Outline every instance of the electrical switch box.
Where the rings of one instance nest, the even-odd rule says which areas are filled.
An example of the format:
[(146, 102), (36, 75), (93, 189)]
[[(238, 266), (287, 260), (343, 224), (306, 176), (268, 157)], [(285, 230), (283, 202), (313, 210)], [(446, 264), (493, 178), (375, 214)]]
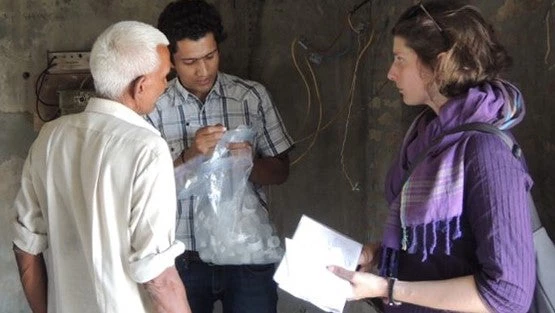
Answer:
[(94, 91), (90, 90), (58, 90), (59, 98), (59, 102), (60, 114), (63, 115), (72, 114), (82, 112), (85, 108), (90, 98), (95, 96)]
[(48, 68), (47, 73), (52, 74), (77, 73), (90, 72), (89, 60), (90, 58), (90, 52), (84, 51), (62, 52), (58, 52), (48, 51), (47, 54)]

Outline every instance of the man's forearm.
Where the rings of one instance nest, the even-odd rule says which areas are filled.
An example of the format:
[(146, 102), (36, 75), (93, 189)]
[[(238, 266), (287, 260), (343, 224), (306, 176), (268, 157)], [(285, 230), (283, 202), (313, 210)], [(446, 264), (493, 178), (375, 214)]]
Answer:
[(157, 277), (143, 285), (147, 291), (153, 303), (156, 313), (191, 313), (186, 294), (185, 288), (175, 267), (173, 266), (168, 268)]
[(289, 158), (286, 153), (275, 157), (271, 157), (255, 158), (253, 162), (253, 168), (251, 174), (249, 178), (251, 182), (261, 185), (267, 185), (280, 184), (286, 181), (288, 177), (289, 173)]
[(47, 274), (45, 262), (42, 254), (34, 255), (24, 252), (15, 245), (13, 245), (13, 248), (19, 272), (20, 278), (25, 295), (33, 313), (47, 313)]
[(197, 151), (191, 148), (190, 148), (183, 150), (179, 155), (174, 161), (173, 163), (174, 167), (177, 167), (187, 162), (197, 156), (201, 154)]

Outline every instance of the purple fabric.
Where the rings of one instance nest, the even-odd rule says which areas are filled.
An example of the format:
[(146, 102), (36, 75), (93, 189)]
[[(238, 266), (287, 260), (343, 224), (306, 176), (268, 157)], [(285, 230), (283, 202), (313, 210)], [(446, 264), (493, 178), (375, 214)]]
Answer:
[[(485, 301), (497, 312), (526, 312), (534, 288), (535, 272), (534, 256), (527, 200), (527, 191), (532, 185), (524, 165), (511, 154), (502, 141), (492, 135), (460, 133), (446, 136), (442, 141), (414, 171), (408, 187), (402, 185), (405, 171), (423, 150), (441, 133), (463, 124), (473, 122), (487, 122), (506, 130), (520, 122), (525, 114), (520, 94), (514, 86), (504, 82), (498, 81), (471, 89), (467, 95), (451, 100), (443, 106), (438, 116), (432, 113), (422, 115), (407, 134), (398, 159), (390, 170), (386, 183), (386, 197), (390, 205), (390, 210), (384, 231), (383, 242), (384, 247), (380, 267), (381, 275), (392, 275), (407, 281), (437, 280), (470, 275), (475, 275), (479, 292)], [(440, 312), (436, 310), (405, 304), (398, 308), (387, 308), (386, 312)], [(403, 225), (409, 239), (406, 243), (406, 250), (401, 249)]]
[[(466, 145), (465, 160), (464, 206), (461, 221), (462, 236), (451, 244), (451, 254), (436, 253), (430, 254), (425, 262), (421, 262), (421, 255), (401, 251), (398, 255), (399, 267), (397, 277), (405, 281), (425, 281), (446, 279), (470, 275), (474, 275), (481, 296), (495, 312), (508, 313), (526, 312), (531, 300), (534, 289), (535, 271), (534, 253), (528, 207), (527, 190), (531, 185), (531, 181), (524, 165), (511, 154), (501, 140), (494, 136), (486, 134), (473, 134)], [(406, 304), (399, 307), (387, 307), (385, 312), (396, 312), (425, 313), (442, 311)], [(437, 246), (443, 245), (444, 241), (440, 238)]]
[[(449, 228), (446, 236), (454, 240), (461, 236), (459, 225), (463, 207), (464, 156), (467, 140), (461, 139), (462, 133), (446, 136), (414, 170), (408, 180), (402, 185), (403, 173), (407, 170), (419, 155), (423, 151), (442, 133), (463, 124), (474, 122), (488, 122), (502, 129), (507, 129), (519, 123), (525, 114), (519, 90), (505, 81), (495, 81), (470, 89), (466, 95), (452, 99), (442, 107), (438, 116), (434, 114), (424, 114), (416, 120), (407, 135), (401, 148), (400, 161), (393, 169), (393, 174), (386, 184), (386, 195), (390, 205), (390, 211), (385, 227), (383, 242), (384, 246), (396, 250), (408, 250), (412, 253), (422, 252), (422, 260), (426, 259), (428, 254), (436, 252), (437, 240), (433, 240), (428, 246), (428, 237), (437, 238), (439, 229)], [(443, 252), (449, 253), (451, 240), (447, 240)], [(450, 227), (453, 221), (455, 227)]]

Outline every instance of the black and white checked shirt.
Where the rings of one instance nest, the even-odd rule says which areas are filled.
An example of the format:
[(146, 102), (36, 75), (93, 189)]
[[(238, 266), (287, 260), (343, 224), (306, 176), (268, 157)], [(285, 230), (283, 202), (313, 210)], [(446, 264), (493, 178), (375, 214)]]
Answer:
[[(147, 116), (147, 120), (160, 131), (167, 142), (174, 161), (192, 142), (196, 131), (201, 127), (218, 124), (222, 124), (228, 129), (233, 129), (240, 125), (246, 125), (254, 127), (257, 131), (255, 147), (257, 154), (266, 157), (272, 157), (291, 149), (293, 141), (287, 132), (279, 114), (264, 86), (256, 82), (242, 79), (238, 77), (220, 72), (212, 89), (203, 103), (195, 96), (187, 91), (176, 78), (170, 81), (166, 92), (159, 98), (154, 111)], [(194, 228), (194, 197), (186, 199), (178, 199), (178, 204), (176, 227), (176, 239), (183, 241), (187, 250), (196, 250)], [(266, 197), (261, 187), (252, 185), (260, 199), (259, 205), (266, 208)]]

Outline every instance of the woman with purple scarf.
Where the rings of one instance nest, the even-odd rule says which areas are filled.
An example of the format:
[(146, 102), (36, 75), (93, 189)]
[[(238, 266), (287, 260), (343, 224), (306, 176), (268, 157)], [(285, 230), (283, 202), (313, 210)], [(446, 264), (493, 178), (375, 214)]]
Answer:
[(524, 106), (520, 92), (514, 85), (500, 79), (499, 75), (510, 63), (510, 59), (489, 25), (475, 7), (444, 0), (412, 6), (402, 14), (392, 31), (394, 60), (387, 77), (396, 84), (405, 104), (429, 106), (415, 120), (406, 135), (398, 157), (391, 168), (386, 183), (386, 197), (390, 208), (381, 243), (366, 245), (359, 261), (363, 270), (379, 262), (379, 276), (362, 271), (352, 272), (331, 265), (330, 270), (352, 283), (354, 299), (382, 297), (385, 303), (384, 312), (527, 312), (533, 296), (535, 280), (535, 262), (527, 195), (533, 184), (523, 160), (515, 158), (503, 141), (494, 135), (477, 132), (466, 132), (441, 135), (465, 123), (486, 122), (507, 132), (524, 118)]

